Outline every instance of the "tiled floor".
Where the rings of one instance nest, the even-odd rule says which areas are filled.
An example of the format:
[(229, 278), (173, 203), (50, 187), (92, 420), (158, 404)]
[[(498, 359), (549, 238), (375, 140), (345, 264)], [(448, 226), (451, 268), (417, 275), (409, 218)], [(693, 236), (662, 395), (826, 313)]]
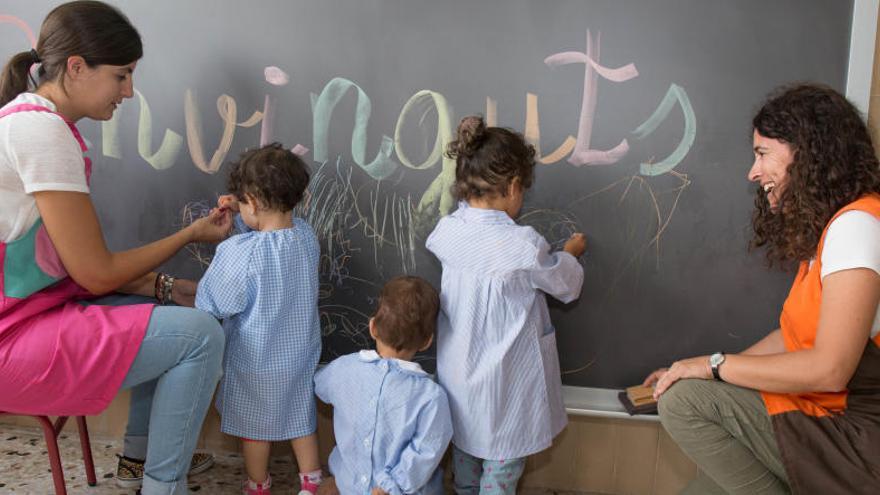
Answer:
[[(54, 493), (52, 479), (44, 441), (40, 430), (36, 428), (25, 428), (0, 424), (0, 494), (33, 495), (50, 495)], [(86, 482), (78, 438), (75, 432), (64, 431), (59, 439), (63, 468), (67, 482), (67, 490), (70, 495), (86, 494), (93, 495), (133, 495), (133, 491), (122, 489), (116, 486), (113, 479), (120, 442), (116, 439), (109, 439), (92, 435), (92, 448), (98, 482), (96, 487), (89, 487)], [(197, 495), (236, 495), (242, 475), (242, 459), (236, 455), (218, 455), (216, 466), (203, 473), (191, 476), (189, 489)], [(288, 494), (292, 493), (291, 476), (287, 474), (292, 472), (290, 458), (278, 457), (272, 459), (271, 470), (274, 480), (273, 491), (277, 494)], [(520, 492), (527, 495), (588, 495), (572, 492), (559, 492), (529, 489)]]

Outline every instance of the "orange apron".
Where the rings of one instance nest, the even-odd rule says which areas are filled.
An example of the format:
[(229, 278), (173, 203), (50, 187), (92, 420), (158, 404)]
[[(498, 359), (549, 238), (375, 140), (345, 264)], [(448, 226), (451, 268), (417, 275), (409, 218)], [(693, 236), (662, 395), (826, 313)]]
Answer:
[[(775, 434), (793, 493), (814, 494), (823, 493), (880, 494), (880, 334), (869, 341), (846, 391), (835, 393), (786, 394), (762, 392), (762, 397), (773, 422)], [(828, 226), (821, 236), (813, 263), (802, 262), (780, 317), (782, 334), (787, 352), (813, 348), (817, 332), (822, 292), (821, 257)], [(880, 219), (880, 195), (872, 194), (863, 197), (838, 211), (832, 221), (845, 212), (853, 210), (865, 211)]]

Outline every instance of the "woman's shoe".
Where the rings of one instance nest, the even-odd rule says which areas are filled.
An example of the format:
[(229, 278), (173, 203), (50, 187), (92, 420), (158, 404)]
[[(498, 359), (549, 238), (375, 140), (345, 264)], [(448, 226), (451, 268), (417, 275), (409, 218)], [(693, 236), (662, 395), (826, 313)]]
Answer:
[[(144, 470), (144, 460), (139, 460), (117, 455), (119, 459), (115, 478), (117, 486), (129, 489), (138, 488), (142, 485)], [(188, 475), (198, 474), (205, 471), (214, 465), (215, 460), (212, 454), (204, 452), (197, 452), (193, 454)]]

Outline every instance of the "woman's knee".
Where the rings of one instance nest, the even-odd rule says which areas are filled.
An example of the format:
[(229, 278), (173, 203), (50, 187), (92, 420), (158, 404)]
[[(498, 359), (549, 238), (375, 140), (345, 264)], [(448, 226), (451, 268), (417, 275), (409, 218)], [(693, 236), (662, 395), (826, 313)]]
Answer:
[(203, 311), (196, 309), (191, 309), (194, 313), (194, 325), (201, 331), (207, 345), (222, 352), (225, 342), (224, 332), (218, 320), (211, 315)]
[(195, 309), (191, 309), (192, 313), (190, 322), (191, 328), (200, 339), (204, 351), (212, 361), (216, 361), (217, 368), (220, 366), (225, 345), (225, 334), (218, 320), (209, 314), (200, 310)]
[(187, 354), (204, 355), (212, 368), (219, 369), (222, 362), (222, 356), (225, 345), (225, 335), (219, 322), (211, 315), (199, 309), (176, 307), (174, 308), (162, 308), (169, 311), (161, 316), (173, 320), (174, 333), (186, 335), (189, 346)]
[(702, 388), (706, 380), (692, 379), (684, 379), (678, 381), (663, 393), (658, 403), (658, 412), (661, 422), (666, 430), (671, 433), (680, 428), (689, 428), (689, 421), (699, 415), (697, 404), (697, 400), (703, 393)]

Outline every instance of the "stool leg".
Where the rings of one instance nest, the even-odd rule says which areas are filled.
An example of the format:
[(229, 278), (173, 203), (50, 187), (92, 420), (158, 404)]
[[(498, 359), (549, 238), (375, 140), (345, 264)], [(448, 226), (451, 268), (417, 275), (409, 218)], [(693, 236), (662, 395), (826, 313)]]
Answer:
[(66, 416), (61, 416), (56, 418), (56, 420), (54, 424), (54, 428), (56, 439), (60, 434), (62, 430), (68, 419), (68, 417)]
[(40, 423), (42, 427), (46, 443), (55, 489), (56, 495), (67, 495), (64, 478), (56, 436), (56, 431), (51, 421), (45, 416), (34, 416)]
[(77, 422), (82, 452), (88, 484), (90, 486), (96, 486), (96, 477), (86, 420), (84, 416), (77, 416)]

